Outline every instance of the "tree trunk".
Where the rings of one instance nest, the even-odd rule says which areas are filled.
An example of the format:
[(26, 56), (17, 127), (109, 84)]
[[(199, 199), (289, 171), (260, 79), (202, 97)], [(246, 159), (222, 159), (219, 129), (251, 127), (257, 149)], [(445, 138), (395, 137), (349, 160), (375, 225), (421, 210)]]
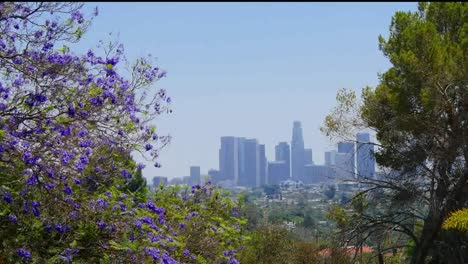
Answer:
[(380, 264), (384, 264), (384, 260), (383, 255), (381, 251), (381, 244), (379, 241), (377, 245), (378, 257), (378, 263)]
[(432, 207), (430, 210), (427, 220), (426, 220), (418, 243), (417, 243), (411, 258), (411, 264), (424, 264), (429, 251), (433, 244), (435, 238), (440, 230), (441, 226), (442, 219), (441, 210), (438, 208)]

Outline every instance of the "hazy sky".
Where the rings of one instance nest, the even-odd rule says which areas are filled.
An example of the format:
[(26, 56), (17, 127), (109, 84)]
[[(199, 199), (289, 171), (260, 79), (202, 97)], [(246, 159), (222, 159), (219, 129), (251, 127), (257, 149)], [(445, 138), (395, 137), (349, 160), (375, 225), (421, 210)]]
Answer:
[(274, 146), (280, 141), (291, 141), (293, 120), (301, 120), (306, 148), (312, 148), (314, 163), (323, 163), (323, 152), (335, 147), (319, 130), (325, 116), (335, 105), (336, 92), (341, 88), (351, 88), (358, 92), (366, 85), (374, 86), (378, 83), (377, 73), (385, 71), (391, 65), (378, 49), (378, 35), (387, 36), (392, 15), (397, 11), (416, 10), (417, 3), (87, 3), (85, 10), (90, 10), (95, 6), (99, 6), (99, 15), (79, 46), (85, 50), (96, 47), (99, 39), (111, 40), (117, 32), (130, 60), (149, 53), (158, 58), (158, 66), (168, 71), (168, 75), (155, 86), (166, 89), (173, 100), (172, 107), (173, 113), (159, 117), (155, 122), (160, 133), (173, 135), (172, 143), (164, 149), (160, 155), (161, 168), (155, 168), (149, 162), (143, 173), (150, 180), (154, 175), (173, 177), (189, 175), (189, 165), (199, 165), (203, 175), (211, 168), (218, 169), (218, 152), (221, 136), (240, 136), (258, 139), (260, 143), (265, 144), (267, 159), (274, 160)]

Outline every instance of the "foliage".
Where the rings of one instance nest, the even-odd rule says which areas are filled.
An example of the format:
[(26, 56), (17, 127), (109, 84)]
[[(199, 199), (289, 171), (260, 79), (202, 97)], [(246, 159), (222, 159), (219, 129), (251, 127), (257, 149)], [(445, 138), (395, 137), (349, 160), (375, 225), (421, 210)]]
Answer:
[(451, 214), (444, 222), (442, 228), (445, 229), (455, 229), (461, 232), (468, 232), (468, 208), (464, 208), (462, 209), (451, 213)]
[[(458, 2), (444, 3), (420, 3), (418, 12), (398, 12), (393, 16), (388, 39), (379, 38), (380, 49), (392, 64), (391, 68), (379, 76), (381, 83), (374, 89), (367, 87), (362, 92), (362, 104), (356, 100), (354, 93), (348, 90), (342, 90), (337, 97), (339, 104), (326, 119), (322, 131), (333, 137), (346, 137), (363, 128), (368, 128), (376, 132), (379, 148), (376, 154), (376, 160), (387, 175), (382, 179), (360, 179), (360, 183), (370, 188), (365, 191), (372, 195), (378, 192), (378, 205), (374, 206), (375, 210), (364, 210), (359, 227), (349, 231), (355, 236), (364, 229), (370, 232), (381, 230), (402, 233), (414, 242), (411, 263), (423, 263), (429, 258), (450, 261), (454, 263), (461, 262), (468, 257), (462, 248), (467, 246), (466, 241), (459, 243), (441, 229), (442, 223), (449, 213), (467, 206), (468, 198), (468, 147), (467, 98), (468, 94), (466, 52), (468, 47), (467, 4)], [(442, 244), (444, 249), (455, 248), (455, 253), (440, 249)], [(420, 232), (416, 232), (418, 223), (422, 224)]]
[(246, 238), (244, 228), (247, 220), (241, 217), (240, 213), (242, 203), (238, 200), (236, 201), (229, 197), (229, 192), (212, 186), (208, 181), (204, 186), (196, 185), (189, 188), (186, 185), (176, 186), (161, 187), (150, 193), (153, 202), (166, 209), (165, 214), (165, 219), (169, 224), (175, 239), (184, 250), (186, 255), (182, 254), (179, 259), (185, 263), (223, 263), (229, 261), (229, 263), (236, 263), (235, 256)]
[(282, 264), (280, 263), (288, 264), (292, 261), (294, 249), (294, 240), (291, 234), (285, 229), (279, 226), (273, 225), (268, 225), (257, 228), (255, 232), (249, 236), (252, 238), (246, 243), (244, 250), (240, 251), (239, 259), (240, 263), (253, 263), (264, 264), (275, 263)]
[[(67, 263), (73, 261), (79, 263), (175, 263), (193, 256), (202, 264), (208, 258), (204, 252), (187, 253), (185, 246), (194, 244), (191, 234), (200, 231), (210, 240), (203, 242), (217, 260), (225, 259), (235, 263), (234, 252), (228, 251), (226, 257), (219, 253), (222, 248), (229, 250), (237, 246), (240, 227), (243, 223), (240, 218), (228, 218), (230, 204), (224, 197), (212, 202), (213, 196), (200, 196), (198, 188), (186, 200), (174, 197), (173, 202), (188, 210), (196, 209), (204, 217), (202, 222), (180, 219), (168, 203), (157, 204), (146, 197), (147, 188), (140, 171), (144, 166), (133, 161), (130, 153), (139, 152), (160, 167), (156, 160), (160, 150), (169, 142), (170, 137), (157, 134), (154, 126), (149, 124), (155, 117), (170, 111), (169, 106), (171, 100), (163, 89), (153, 89), (152, 85), (167, 73), (151, 64), (150, 58), (139, 58), (127, 72), (121, 62), (125, 59), (123, 45), (112, 42), (101, 51), (90, 50), (85, 54), (75, 54), (66, 44), (78, 42), (91, 24), (80, 11), (82, 3), (24, 2), (1, 2), (0, 7), (0, 236), (0, 262)], [(185, 224), (187, 229), (202, 228), (191, 233), (182, 230), (179, 223)], [(207, 233), (205, 225), (211, 225), (215, 234)], [(212, 192), (210, 187), (201, 187), (202, 191)], [(156, 195), (160, 201), (166, 199)]]

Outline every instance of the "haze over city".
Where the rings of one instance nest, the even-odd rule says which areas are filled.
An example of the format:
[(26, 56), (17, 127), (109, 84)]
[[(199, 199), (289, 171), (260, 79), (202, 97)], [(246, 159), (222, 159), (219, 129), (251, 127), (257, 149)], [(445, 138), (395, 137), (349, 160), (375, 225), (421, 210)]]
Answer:
[(161, 168), (155, 168), (148, 162), (143, 174), (150, 179), (154, 176), (179, 177), (189, 174), (189, 165), (200, 165), (203, 175), (211, 168), (218, 168), (218, 152), (221, 136), (237, 136), (255, 138), (265, 145), (267, 159), (274, 160), (274, 146), (281, 141), (291, 141), (293, 120), (302, 121), (305, 147), (313, 150), (315, 163), (323, 163), (323, 152), (336, 147), (319, 130), (325, 116), (334, 107), (336, 92), (341, 88), (351, 88), (359, 93), (365, 85), (375, 86), (378, 81), (377, 72), (384, 72), (389, 66), (389, 62), (378, 49), (378, 34), (386, 36), (392, 15), (397, 10), (416, 10), (416, 3), (202, 3), (141, 3), (137, 5), (130, 3), (89, 3), (85, 6), (89, 11), (95, 6), (99, 7), (100, 13), (93, 23), (94, 30), (85, 35), (80, 45), (84, 50), (97, 44), (96, 39), (113, 39), (118, 32), (130, 60), (151, 52), (157, 59), (158, 65), (169, 73), (155, 86), (166, 89), (172, 100), (173, 113), (161, 115), (157, 120), (157, 127), (161, 134), (171, 134), (172, 142), (160, 153)]
[(149, 161), (142, 173), (149, 179), (156, 175), (172, 178), (189, 175), (189, 165), (200, 165), (202, 174), (206, 174), (209, 169), (218, 167), (218, 152), (222, 135), (255, 138), (265, 145), (268, 160), (274, 160), (274, 146), (281, 141), (291, 142), (293, 120), (299, 120), (302, 124), (305, 147), (312, 148), (314, 163), (323, 163), (323, 152), (337, 147), (318, 130), (325, 116), (334, 108), (336, 92), (341, 88), (350, 88), (360, 94), (361, 89), (367, 85), (374, 86), (378, 83), (377, 73), (385, 71), (391, 65), (378, 49), (378, 39), (379, 33), (386, 37), (392, 14), (398, 10), (416, 10), (417, 3), (142, 3), (86, 3), (85, 10), (91, 10), (97, 5), (101, 13), (93, 22), (94, 30), (87, 33), (77, 47), (85, 50), (98, 44), (98, 39), (111, 40), (120, 32), (118, 39), (124, 44), (129, 60), (150, 53), (157, 58), (158, 65), (169, 73), (157, 84), (156, 88), (165, 88), (172, 99), (173, 113), (161, 115), (156, 122), (159, 133), (172, 135), (172, 141), (160, 154), (161, 168), (154, 168)]

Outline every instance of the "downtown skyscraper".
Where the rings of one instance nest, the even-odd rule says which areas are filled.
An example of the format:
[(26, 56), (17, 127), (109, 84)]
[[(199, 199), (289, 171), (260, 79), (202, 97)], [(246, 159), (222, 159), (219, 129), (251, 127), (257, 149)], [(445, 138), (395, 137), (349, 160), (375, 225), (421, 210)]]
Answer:
[(345, 179), (355, 179), (355, 142), (338, 142), (338, 152), (335, 156), (336, 160), (336, 167), (338, 176)]
[(286, 179), (289, 179), (290, 178), (291, 162), (290, 147), (288, 143), (286, 142), (279, 142), (278, 145), (275, 146), (275, 161), (284, 161), (284, 165), (285, 163), (287, 173), (286, 174)]
[(357, 170), (357, 179), (364, 178), (371, 178), (371, 179), (375, 178), (375, 166), (374, 145), (370, 141), (370, 137), (369, 133), (361, 133), (356, 133), (356, 138), (357, 142), (356, 146), (356, 150), (357, 158), (356, 156)]
[(304, 167), (305, 163), (304, 152), (304, 143), (303, 139), (301, 123), (298, 121), (294, 121), (293, 124), (292, 136), (291, 147), (291, 175), (293, 180), (302, 180), (304, 177)]
[(219, 169), (221, 177), (221, 180), (231, 180), (235, 182), (233, 183), (238, 183), (239, 173), (239, 161), (238, 140), (236, 137), (228, 136), (230, 137), (221, 137), (221, 147), (219, 151)]

